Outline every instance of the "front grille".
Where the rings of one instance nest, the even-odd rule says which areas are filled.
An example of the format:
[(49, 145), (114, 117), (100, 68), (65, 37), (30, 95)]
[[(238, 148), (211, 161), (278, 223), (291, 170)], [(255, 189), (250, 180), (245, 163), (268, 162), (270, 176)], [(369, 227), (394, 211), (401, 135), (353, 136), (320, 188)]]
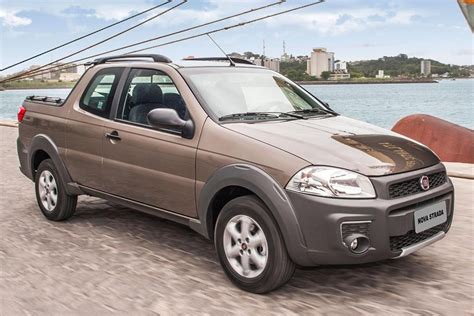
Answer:
[[(417, 193), (423, 192), (425, 191), (421, 188), (420, 181), (420, 177), (389, 185), (389, 198), (397, 198), (406, 196)], [(430, 185), (430, 189), (437, 187), (443, 184), (447, 181), (446, 173), (444, 171), (436, 173), (428, 175)]]
[(346, 237), (352, 234), (361, 234), (366, 236), (369, 237), (369, 230), (370, 222), (350, 222), (346, 223), (342, 223), (341, 228), (342, 240), (345, 240)]
[(401, 236), (394, 236), (390, 237), (390, 247), (393, 252), (399, 251), (403, 248), (408, 247), (415, 244), (427, 239), (435, 235), (441, 231), (445, 231), (449, 228), (451, 217), (451, 215), (446, 222), (433, 227), (417, 234), (414, 230), (410, 231), (406, 234)]

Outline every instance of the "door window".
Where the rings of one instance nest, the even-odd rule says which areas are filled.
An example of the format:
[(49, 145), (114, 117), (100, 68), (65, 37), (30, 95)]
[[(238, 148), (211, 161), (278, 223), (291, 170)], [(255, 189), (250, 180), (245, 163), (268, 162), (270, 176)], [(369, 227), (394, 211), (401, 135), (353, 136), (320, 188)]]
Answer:
[(157, 70), (143, 69), (133, 69), (130, 73), (127, 83), (124, 89), (124, 94), (117, 114), (117, 118), (139, 124), (148, 125), (147, 117), (148, 113), (154, 109), (161, 108), (170, 108), (175, 110), (182, 119), (185, 119), (187, 111), (184, 101), (175, 85), (170, 77), (163, 72)]
[(86, 111), (102, 117), (108, 117), (109, 115), (116, 88), (122, 72), (124, 68), (110, 68), (108, 69), (104, 69), (96, 73), (82, 97), (81, 96), (80, 107)]

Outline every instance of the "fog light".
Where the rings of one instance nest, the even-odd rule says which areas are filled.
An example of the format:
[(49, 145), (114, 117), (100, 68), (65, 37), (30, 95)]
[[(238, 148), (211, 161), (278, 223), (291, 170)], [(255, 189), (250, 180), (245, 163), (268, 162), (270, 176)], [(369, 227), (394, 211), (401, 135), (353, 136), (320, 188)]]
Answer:
[(356, 238), (357, 239), (353, 239), (350, 245), (351, 250), (353, 250), (353, 251), (357, 249), (358, 245), (358, 239)]
[(349, 250), (354, 253), (357, 254), (361, 254), (365, 252), (369, 249), (370, 245), (370, 242), (368, 237), (364, 235), (360, 234), (352, 234), (348, 236), (344, 239), (344, 242), (347, 247), (348, 245)]

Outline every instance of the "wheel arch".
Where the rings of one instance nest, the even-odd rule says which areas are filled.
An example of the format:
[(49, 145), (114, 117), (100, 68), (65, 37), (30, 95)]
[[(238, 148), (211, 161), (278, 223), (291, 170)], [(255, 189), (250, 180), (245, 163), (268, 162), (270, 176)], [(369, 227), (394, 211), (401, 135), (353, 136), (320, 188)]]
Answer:
[(52, 139), (48, 136), (44, 134), (39, 134), (34, 136), (31, 142), (29, 151), (28, 152), (28, 163), (29, 173), (33, 182), (35, 179), (36, 171), (40, 163), (45, 159), (51, 159), (58, 172), (60, 175), (60, 180), (66, 189), (67, 194), (78, 194), (78, 192), (74, 192), (74, 188), (68, 184), (73, 182), (60, 156), (58, 148)]
[[(285, 242), (290, 257), (303, 259), (302, 256), (306, 257), (306, 245), (297, 218), (290, 201), (284, 190), (280, 186), (273, 178), (264, 171), (256, 166), (244, 164), (232, 164), (224, 167), (216, 171), (205, 184), (200, 194), (197, 208), (199, 219), (199, 224), (191, 222), (191, 227), (198, 231), (209, 239), (213, 238), (215, 220), (217, 216), (214, 209), (216, 199), (230, 188), (236, 190), (240, 190), (240, 194), (233, 197), (249, 194), (253, 194), (259, 198), (269, 209), (276, 222)], [(220, 208), (226, 203), (221, 203)]]

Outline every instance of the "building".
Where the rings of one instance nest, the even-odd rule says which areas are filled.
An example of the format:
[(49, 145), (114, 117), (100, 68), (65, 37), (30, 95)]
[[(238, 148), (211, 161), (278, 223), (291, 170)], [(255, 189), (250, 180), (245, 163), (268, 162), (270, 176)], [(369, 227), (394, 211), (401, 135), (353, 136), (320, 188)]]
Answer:
[(340, 72), (336, 72), (332, 74), (330, 74), (329, 80), (346, 80), (351, 78), (349, 77), (351, 77), (349, 73)]
[(326, 71), (329, 72), (334, 72), (334, 52), (329, 52), (324, 48), (314, 48), (308, 61), (307, 62), (307, 73), (312, 76), (320, 78), (322, 73)]
[(66, 73), (60, 73), (59, 78), (60, 81), (69, 81), (69, 82), (78, 80), (81, 76), (81, 74), (76, 72), (70, 72)]
[(256, 65), (265, 67), (276, 72), (279, 72), (280, 70), (280, 63), (279, 59), (273, 59), (265, 58), (262, 62), (262, 59), (258, 58), (259, 59), (254, 59), (252, 62)]
[(423, 76), (427, 76), (431, 74), (431, 61), (429, 60), (422, 60), (421, 63), (421, 71), (420, 71)]
[(347, 62), (343, 61), (336, 61), (334, 64), (334, 70), (336, 71), (340, 71), (342, 73), (347, 73)]
[(384, 72), (384, 70), (378, 70), (378, 74), (374, 77), (378, 79), (383, 79), (390, 78), (390, 76), (389, 75), (385, 75)]

